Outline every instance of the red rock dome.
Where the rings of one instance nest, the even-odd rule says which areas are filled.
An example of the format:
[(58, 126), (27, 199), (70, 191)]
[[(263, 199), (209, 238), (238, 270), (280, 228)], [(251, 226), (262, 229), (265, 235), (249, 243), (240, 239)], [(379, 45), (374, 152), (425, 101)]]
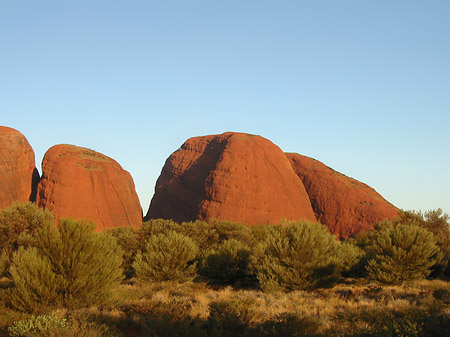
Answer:
[(35, 156), (32, 148), (23, 134), (16, 130), (5, 126), (0, 126), (0, 209), (11, 206), (15, 202), (21, 202), (34, 201), (35, 198), (36, 186), (38, 182), (39, 176), (35, 166)]
[(361, 231), (372, 229), (375, 224), (384, 219), (391, 219), (397, 216), (398, 209), (387, 201), (371, 187), (354, 179), (348, 177), (330, 168), (319, 161), (311, 158), (294, 153), (286, 153), (287, 157), (290, 161), (294, 170), (301, 179), (309, 195), (313, 209), (318, 221), (326, 225), (332, 233), (341, 238), (347, 238)]
[(277, 224), (283, 219), (293, 220), (306, 219), (316, 221), (307, 193), (301, 181), (295, 173), (281, 149), (265, 138), (248, 134), (228, 132), (224, 134), (190, 138), (181, 147), (168, 158), (158, 179), (149, 210), (145, 219), (158, 218), (172, 219), (179, 222), (200, 219), (216, 218), (250, 224)]
[(70, 145), (56, 145), (49, 149), (45, 154), (42, 165), (43, 174), (38, 187), (37, 204), (53, 212), (56, 218), (70, 217), (76, 219), (88, 219), (96, 224), (97, 231), (115, 227), (128, 226), (139, 227), (142, 222), (142, 212), (131, 175), (126, 171), (114, 160), (102, 154), (89, 149)]

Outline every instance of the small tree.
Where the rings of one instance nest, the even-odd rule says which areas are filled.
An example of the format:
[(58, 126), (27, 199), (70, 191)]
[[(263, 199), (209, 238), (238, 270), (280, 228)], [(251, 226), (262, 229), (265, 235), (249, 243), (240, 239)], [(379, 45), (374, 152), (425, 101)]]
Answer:
[(15, 286), (9, 290), (8, 297), (10, 304), (17, 309), (29, 312), (40, 312), (52, 307), (64, 306), (71, 308), (110, 303), (116, 299), (113, 293), (123, 278), (121, 266), (122, 262), (122, 251), (113, 238), (102, 233), (93, 233), (94, 224), (65, 219), (60, 222), (59, 227), (48, 225), (36, 232), (36, 247), (21, 248), (14, 256), (10, 271)]
[(17, 203), (7, 208), (0, 210), (0, 276), (7, 275), (13, 254), (17, 251), (20, 246), (25, 247), (33, 245), (35, 241), (34, 235), (35, 231), (42, 228), (46, 225), (52, 224), (54, 220), (52, 213), (43, 209), (38, 208), (34, 203), (29, 202), (25, 203)]
[(250, 260), (250, 248), (241, 242), (234, 239), (230, 239), (223, 242), (221, 246), (216, 250), (212, 250), (203, 261), (203, 265), (199, 273), (204, 276), (224, 284), (234, 284), (239, 280), (241, 280), (248, 276), (249, 272), (248, 267)]
[(431, 267), (436, 263), (439, 250), (436, 244), (432, 233), (427, 230), (416, 225), (399, 224), (395, 225), (386, 223), (378, 230), (373, 233), (374, 239), (368, 249), (368, 254), (373, 257), (368, 261), (366, 268), (369, 277), (383, 283), (394, 284), (398, 284), (408, 280), (421, 279), (429, 275)]
[(0, 250), (9, 257), (11, 258), (13, 254), (17, 250), (19, 246), (26, 246), (32, 244), (34, 240), (33, 237), (35, 231), (42, 228), (47, 225), (53, 224), (54, 218), (51, 212), (38, 208), (34, 203), (28, 202), (26, 203), (17, 203), (0, 211)]
[[(337, 278), (342, 270), (350, 268), (350, 264), (357, 262), (357, 255), (354, 250), (343, 246), (334, 236), (329, 233), (326, 227), (320, 224), (306, 221), (301, 221), (280, 226), (268, 226), (264, 231), (266, 232), (261, 243), (257, 245), (252, 258), (252, 264), (262, 288), (266, 290), (288, 290), (309, 289), (332, 284)], [(347, 258), (346, 254), (351, 254), (351, 258)]]
[(136, 272), (136, 276), (143, 281), (169, 281), (169, 280), (182, 282), (192, 280), (196, 273), (196, 263), (194, 260), (198, 253), (198, 246), (188, 237), (174, 231), (170, 231), (165, 234), (161, 234), (151, 235), (148, 239), (143, 250), (137, 253), (133, 266)]
[(392, 222), (395, 224), (400, 224), (400, 223), (419, 226), (425, 228), (433, 233), (436, 244), (439, 248), (441, 253), (440, 259), (438, 260), (436, 265), (432, 267), (432, 273), (437, 276), (447, 268), (447, 276), (450, 276), (450, 216), (442, 211), (442, 209), (426, 211), (425, 213), (413, 211), (407, 211), (401, 210), (399, 213), (399, 217)]

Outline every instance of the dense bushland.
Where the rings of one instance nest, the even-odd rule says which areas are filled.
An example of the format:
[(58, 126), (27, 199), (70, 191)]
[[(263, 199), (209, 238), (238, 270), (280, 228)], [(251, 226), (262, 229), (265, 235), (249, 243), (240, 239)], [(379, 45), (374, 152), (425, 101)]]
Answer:
[[(450, 236), (449, 217), (440, 210), (423, 213), (402, 211), (397, 219), (376, 224), (375, 229), (348, 241), (339, 242), (323, 225), (304, 221), (282, 223), (278, 226), (251, 226), (218, 220), (180, 223), (158, 219), (145, 222), (140, 229), (118, 228), (102, 233), (93, 233), (94, 225), (86, 222), (63, 219), (56, 225), (51, 213), (26, 202), (0, 211), (0, 271), (4, 277), (0, 279), (0, 336), (125, 336), (129, 335), (172, 336), (180, 334), (191, 336), (398, 336), (442, 336), (449, 323), (450, 287), (444, 276), (448, 269)], [(441, 277), (443, 281), (418, 281), (430, 277)]]

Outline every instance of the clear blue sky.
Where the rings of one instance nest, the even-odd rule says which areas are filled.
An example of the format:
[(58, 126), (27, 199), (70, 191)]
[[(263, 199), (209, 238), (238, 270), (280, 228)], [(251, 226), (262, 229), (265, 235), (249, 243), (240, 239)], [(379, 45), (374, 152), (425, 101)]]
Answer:
[(35, 150), (38, 168), (46, 150), (54, 144), (66, 143), (87, 147), (111, 156), (133, 175), (145, 215), (152, 195), (156, 180), (167, 157), (189, 137), (231, 131), (239, 131), (263, 135), (286, 151), (312, 156), (339, 171), (370, 185), (396, 206), (406, 209), (424, 210), (442, 208), (450, 214), (450, 1), (446, 0), (318, 0), (160, 1), (9, 0), (0, 2), (0, 124), (16, 128), (26, 136)]

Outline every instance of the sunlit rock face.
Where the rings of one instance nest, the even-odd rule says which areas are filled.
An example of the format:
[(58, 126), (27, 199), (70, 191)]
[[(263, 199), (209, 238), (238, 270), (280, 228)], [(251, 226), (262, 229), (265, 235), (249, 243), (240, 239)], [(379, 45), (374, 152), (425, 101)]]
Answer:
[(286, 156), (290, 161), (293, 168), (302, 181), (310, 198), (313, 209), (318, 221), (326, 225), (332, 233), (336, 234), (339, 238), (348, 238), (362, 231), (372, 229), (375, 224), (384, 219), (391, 219), (397, 216), (398, 209), (387, 201), (371, 187), (354, 179), (348, 177), (334, 170), (320, 162), (314, 159), (294, 153), (287, 153)]
[(52, 211), (56, 218), (70, 217), (76, 219), (86, 219), (95, 222), (97, 231), (101, 231), (110, 228), (125, 226), (139, 227), (142, 222), (142, 211), (131, 175), (126, 171), (114, 160), (98, 152), (88, 149), (71, 145), (56, 145), (49, 149), (45, 154), (42, 165), (43, 174), (38, 187), (37, 200), (38, 205)]
[(39, 179), (39, 175), (35, 165), (35, 155), (33, 150), (29, 143), (23, 134), (16, 130), (5, 126), (0, 126), (0, 209), (11, 206), (15, 202), (21, 202), (34, 201), (35, 197), (36, 187)]
[(179, 222), (215, 218), (251, 224), (278, 224), (282, 219), (293, 220), (306, 219), (315, 221), (315, 217), (306, 191), (301, 181), (292, 168), (289, 161), (279, 147), (263, 137), (248, 134), (227, 132), (223, 134), (190, 138), (175, 152), (167, 159), (156, 185), (154, 196), (145, 219), (158, 218), (172, 219)]

